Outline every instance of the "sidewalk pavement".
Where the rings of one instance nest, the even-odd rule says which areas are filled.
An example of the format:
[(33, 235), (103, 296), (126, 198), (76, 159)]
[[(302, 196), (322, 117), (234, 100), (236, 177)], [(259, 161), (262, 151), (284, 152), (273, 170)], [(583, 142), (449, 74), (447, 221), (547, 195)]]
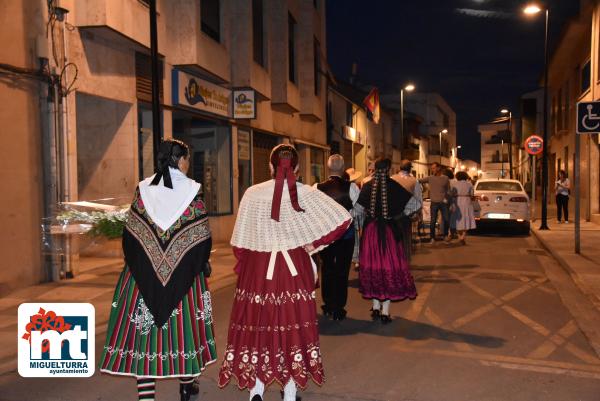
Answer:
[(558, 262), (567, 272), (579, 288), (590, 300), (599, 311), (600, 309), (600, 246), (600, 225), (585, 221), (581, 221), (581, 253), (576, 255), (575, 250), (574, 230), (575, 226), (572, 221), (568, 224), (559, 224), (553, 219), (548, 218), (549, 230), (539, 230), (540, 219), (532, 223), (532, 232), (542, 245)]
[[(17, 370), (17, 308), (21, 303), (34, 302), (55, 302), (92, 303), (96, 310), (96, 331), (97, 341), (103, 341), (107, 326), (113, 292), (119, 276), (123, 268), (123, 262), (117, 258), (91, 258), (85, 261), (86, 265), (84, 271), (75, 278), (56, 282), (45, 283), (24, 288), (15, 291), (0, 299), (0, 376)], [(223, 243), (213, 244), (211, 259), (212, 273), (209, 279), (209, 288), (213, 292), (235, 283), (237, 277), (234, 272), (235, 259), (229, 244)]]

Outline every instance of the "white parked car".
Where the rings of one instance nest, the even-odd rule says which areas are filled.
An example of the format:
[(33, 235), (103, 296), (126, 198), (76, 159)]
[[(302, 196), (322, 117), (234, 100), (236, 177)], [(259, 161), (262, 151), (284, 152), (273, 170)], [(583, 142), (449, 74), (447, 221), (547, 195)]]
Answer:
[(530, 201), (528, 196), (520, 182), (516, 180), (504, 179), (480, 179), (475, 185), (474, 192), (475, 196), (479, 203), (481, 210), (475, 212), (478, 228), (487, 224), (493, 223), (500, 224), (512, 224), (517, 226), (524, 232), (528, 233), (530, 228)]

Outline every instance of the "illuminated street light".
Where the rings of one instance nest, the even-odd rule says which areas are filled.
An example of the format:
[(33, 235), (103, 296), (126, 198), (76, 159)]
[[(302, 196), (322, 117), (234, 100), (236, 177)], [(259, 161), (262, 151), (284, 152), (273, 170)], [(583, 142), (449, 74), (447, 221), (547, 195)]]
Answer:
[(543, 8), (536, 4), (530, 4), (523, 9), (523, 12), (528, 15), (535, 15), (545, 10), (545, 28), (544, 51), (544, 92), (543, 119), (543, 138), (542, 161), (542, 202), (541, 221), (540, 230), (548, 230), (549, 228), (547, 224), (548, 170), (548, 112), (548, 86), (549, 50), (549, 8)]
[(531, 4), (531, 5), (526, 6), (523, 11), (525, 14), (530, 15), (534, 15), (542, 11), (542, 8), (535, 4)]
[(411, 92), (415, 90), (415, 85), (411, 83), (408, 83), (404, 88), (400, 90), (400, 118), (401, 122), (400, 133), (401, 153), (404, 148), (405, 143), (404, 134), (404, 92)]
[(440, 161), (440, 165), (442, 165), (442, 134), (446, 134), (448, 133), (448, 129), (443, 129), (443, 130), (439, 132), (439, 151)]

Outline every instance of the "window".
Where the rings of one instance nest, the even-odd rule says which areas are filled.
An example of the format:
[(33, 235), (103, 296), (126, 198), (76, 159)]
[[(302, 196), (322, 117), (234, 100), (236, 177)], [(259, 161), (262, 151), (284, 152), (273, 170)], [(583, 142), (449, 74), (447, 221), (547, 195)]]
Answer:
[(151, 105), (144, 103), (138, 103), (138, 158), (139, 164), (138, 175), (140, 180), (150, 176), (154, 173), (153, 138), (153, 118)]
[(353, 107), (352, 103), (348, 102), (346, 102), (346, 125), (350, 127), (353, 127)]
[(296, 63), (295, 44), (296, 22), (294, 18), (293, 18), (291, 14), (288, 14), (288, 69), (289, 81), (296, 83)]
[(557, 131), (563, 130), (563, 90), (559, 89), (557, 97), (557, 113), (556, 117), (557, 119), (557, 128), (556, 126)]
[(475, 189), (477, 191), (512, 191), (519, 192), (523, 191), (521, 184), (517, 182), (506, 181), (502, 181), (498, 180), (499, 181), (484, 181), (478, 183)]
[(265, 66), (264, 47), (264, 32), (263, 9), (263, 0), (253, 0), (252, 3), (253, 29), (253, 58), (256, 63), (264, 67)]
[(216, 41), (220, 43), (220, 0), (201, 0), (201, 30), (210, 37)]
[(325, 165), (324, 161), (325, 155), (323, 149), (312, 147), (310, 149), (311, 172), (310, 185), (326, 180), (325, 179)]
[(590, 61), (588, 60), (583, 66), (581, 69), (581, 76), (580, 80), (581, 84), (581, 94), (585, 93), (590, 87), (591, 81), (591, 70)]
[(238, 189), (239, 199), (241, 200), (245, 192), (252, 184), (252, 179), (251, 148), (252, 150), (251, 141), (251, 134), (249, 130), (242, 129), (238, 129)]
[(317, 97), (320, 95), (321, 87), (321, 53), (320, 44), (318, 40), (314, 38), (314, 93)]
[(173, 113), (173, 137), (187, 143), (190, 148), (191, 157), (189, 174), (193, 179), (202, 184), (203, 196), (207, 210), (210, 215), (224, 215), (232, 213), (232, 182), (231, 131), (229, 126), (220, 122), (203, 119), (192, 113), (178, 111)]

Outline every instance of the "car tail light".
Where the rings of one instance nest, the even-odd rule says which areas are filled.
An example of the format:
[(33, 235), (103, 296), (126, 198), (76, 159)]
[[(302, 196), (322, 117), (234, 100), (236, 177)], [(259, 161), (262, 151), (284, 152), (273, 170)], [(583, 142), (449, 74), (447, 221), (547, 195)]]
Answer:
[(528, 199), (525, 197), (513, 197), (509, 199), (511, 200), (509, 201), (514, 202), (521, 202), (519, 203), (527, 202)]
[(475, 198), (479, 201), (489, 201), (489, 198), (485, 195), (480, 195)]

